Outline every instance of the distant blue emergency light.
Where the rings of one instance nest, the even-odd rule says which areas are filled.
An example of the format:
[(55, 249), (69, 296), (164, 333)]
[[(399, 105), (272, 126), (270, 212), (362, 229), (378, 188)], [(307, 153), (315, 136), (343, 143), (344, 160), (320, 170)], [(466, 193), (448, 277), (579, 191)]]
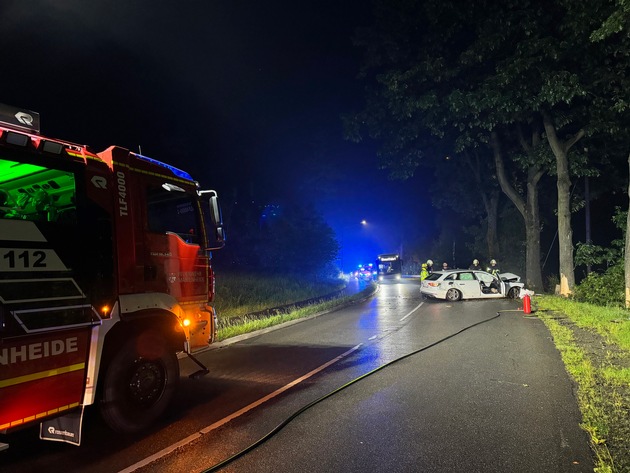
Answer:
[(190, 174), (182, 170), (170, 165), (154, 159), (140, 154), (132, 153), (137, 157), (148, 162), (161, 166), (170, 170), (174, 174), (178, 177), (191, 181), (194, 181)]

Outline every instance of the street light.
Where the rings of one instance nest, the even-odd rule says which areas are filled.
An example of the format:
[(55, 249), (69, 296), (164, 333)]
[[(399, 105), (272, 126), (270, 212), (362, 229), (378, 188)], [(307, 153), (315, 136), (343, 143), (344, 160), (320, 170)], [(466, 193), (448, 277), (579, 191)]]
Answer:
[[(346, 224), (341, 227), (341, 250), (340, 254), (341, 266), (342, 271), (344, 271), (344, 262), (346, 237), (346, 230), (356, 228), (356, 223), (352, 224)], [(358, 223), (362, 226), (366, 226), (368, 224), (367, 220), (363, 219)]]

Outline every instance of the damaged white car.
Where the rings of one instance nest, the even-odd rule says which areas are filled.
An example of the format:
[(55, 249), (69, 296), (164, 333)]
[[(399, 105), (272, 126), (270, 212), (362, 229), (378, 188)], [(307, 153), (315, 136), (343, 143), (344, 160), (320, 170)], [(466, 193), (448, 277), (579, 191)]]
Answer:
[(520, 277), (512, 273), (501, 273), (498, 278), (484, 271), (460, 269), (440, 271), (434, 272), (421, 282), (421, 292), (423, 296), (447, 300), (452, 302), (464, 299), (503, 298), (517, 298), (525, 283), (520, 282)]

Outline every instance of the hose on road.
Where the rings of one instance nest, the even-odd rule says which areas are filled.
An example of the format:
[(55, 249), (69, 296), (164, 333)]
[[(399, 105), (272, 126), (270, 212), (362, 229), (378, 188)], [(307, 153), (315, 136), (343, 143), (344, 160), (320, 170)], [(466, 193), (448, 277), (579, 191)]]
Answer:
[(363, 379), (391, 365), (436, 346), (470, 329), (498, 318), (503, 311), (498, 311), (496, 315), (467, 326), (458, 331), (436, 341), (428, 345), (393, 360), (370, 371), (354, 379), (325, 395), (315, 400), (301, 408), (295, 412), (258, 440), (225, 460), (203, 471), (203, 473), (211, 473), (219, 470), (258, 447), (275, 435), (294, 419), (310, 408)]

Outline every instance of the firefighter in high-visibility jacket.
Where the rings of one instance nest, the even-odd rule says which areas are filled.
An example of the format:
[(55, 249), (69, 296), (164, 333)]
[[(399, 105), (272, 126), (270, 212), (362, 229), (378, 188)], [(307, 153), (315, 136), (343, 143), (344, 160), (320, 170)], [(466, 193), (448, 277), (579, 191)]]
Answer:
[(429, 276), (429, 272), (426, 263), (422, 263), (421, 267), (420, 278), (421, 281), (425, 279)]

